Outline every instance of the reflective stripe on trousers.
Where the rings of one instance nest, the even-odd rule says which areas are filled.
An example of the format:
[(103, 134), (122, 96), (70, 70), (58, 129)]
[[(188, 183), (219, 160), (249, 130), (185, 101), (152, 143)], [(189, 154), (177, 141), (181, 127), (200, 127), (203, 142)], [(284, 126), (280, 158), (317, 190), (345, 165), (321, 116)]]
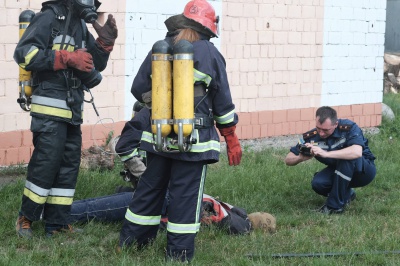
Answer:
[(22, 201), (21, 212), (29, 219), (33, 221), (40, 220), (43, 211), (43, 218), (47, 223), (58, 224), (67, 224), (69, 217), (70, 207), (72, 203), (79, 169), (81, 152), (81, 145), (82, 139), (80, 126), (76, 126), (63, 122), (54, 121), (42, 118), (32, 117), (31, 129), (33, 133), (33, 138), (34, 150), (28, 166), (28, 173)]
[(166, 191), (169, 186), (169, 199), (167, 237), (167, 250), (186, 250), (186, 254), (190, 257), (194, 252), (194, 239), (199, 229), (200, 223), (200, 213), (206, 170), (206, 165), (202, 162), (191, 162), (176, 160), (164, 157), (151, 153), (147, 153), (147, 168), (140, 180), (128, 210), (126, 216), (120, 235), (120, 245), (129, 245), (135, 242), (139, 245), (145, 245), (156, 237), (159, 224), (159, 219), (164, 201)]

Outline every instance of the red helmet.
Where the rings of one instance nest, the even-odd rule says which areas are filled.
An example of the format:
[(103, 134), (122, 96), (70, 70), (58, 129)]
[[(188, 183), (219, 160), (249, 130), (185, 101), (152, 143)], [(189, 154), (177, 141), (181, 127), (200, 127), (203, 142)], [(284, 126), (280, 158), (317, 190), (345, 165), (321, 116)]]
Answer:
[(216, 36), (218, 36), (218, 32), (217, 27), (219, 21), (219, 17), (215, 15), (215, 11), (213, 7), (205, 0), (192, 0), (186, 4), (183, 15), (187, 18), (191, 19), (199, 23), (205, 27), (209, 30)]

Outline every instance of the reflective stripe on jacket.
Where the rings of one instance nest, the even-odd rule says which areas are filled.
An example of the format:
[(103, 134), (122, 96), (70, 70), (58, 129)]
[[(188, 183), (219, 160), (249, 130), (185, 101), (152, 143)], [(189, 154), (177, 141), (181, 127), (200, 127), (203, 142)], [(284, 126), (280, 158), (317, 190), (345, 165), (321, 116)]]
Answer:
[[(38, 117), (46, 117), (53, 120), (63, 121), (74, 124), (82, 124), (84, 92), (82, 87), (71, 89), (69, 81), (75, 69), (71, 68), (64, 70), (54, 71), (55, 50), (60, 50), (64, 34), (64, 31), (68, 10), (64, 3), (52, 1), (50, 4), (44, 4), (42, 10), (34, 16), (31, 22), (20, 39), (14, 52), (14, 59), (20, 67), (28, 71), (32, 71), (32, 75), (34, 79), (31, 115)], [(73, 14), (71, 17), (70, 25), (65, 36), (64, 45), (64, 49), (71, 52), (81, 48), (86, 48), (88, 52), (92, 55), (95, 68), (99, 71), (105, 70), (109, 56), (109, 52), (103, 50), (100, 46), (96, 44), (94, 37), (88, 31), (86, 34), (87, 29), (79, 18)], [(66, 104), (61, 104), (62, 100)], [(68, 106), (66, 101), (68, 97)]]

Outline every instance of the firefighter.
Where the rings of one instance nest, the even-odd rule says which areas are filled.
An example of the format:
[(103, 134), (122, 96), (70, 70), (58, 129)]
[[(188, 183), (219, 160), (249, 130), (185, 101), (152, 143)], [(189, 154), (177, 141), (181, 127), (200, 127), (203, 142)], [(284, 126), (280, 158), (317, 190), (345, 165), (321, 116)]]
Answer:
[[(67, 224), (74, 193), (80, 164), (82, 139), (81, 131), (84, 91), (95, 86), (101, 82), (101, 71), (105, 69), (118, 33), (115, 18), (110, 14), (104, 26), (98, 25), (96, 9), (102, 4), (96, 0), (60, 0), (43, 2), (41, 11), (37, 13), (21, 38), (14, 52), (14, 58), (21, 68), (32, 72), (33, 80), (33, 91), (31, 107), (31, 130), (33, 134), (34, 149), (28, 167), (27, 177), (23, 193), (21, 207), (16, 224), (17, 234), (22, 237), (31, 238), (33, 234), (31, 227), (32, 221), (38, 221), (42, 215), (45, 222), (45, 234), (49, 237), (58, 232), (78, 232)], [(86, 23), (92, 23), (98, 35), (97, 39), (87, 31)]]
[[(225, 59), (209, 40), (217, 35), (218, 18), (212, 6), (206, 0), (192, 0), (187, 3), (182, 14), (170, 17), (165, 22), (168, 31), (165, 41), (172, 46), (182, 40), (187, 40), (193, 45), (194, 79), (194, 110), (197, 118), (202, 116), (204, 123), (194, 129), (192, 135), (197, 136), (190, 150), (183, 152), (172, 146), (170, 152), (164, 151), (156, 151), (154, 146), (155, 142), (149, 118), (140, 143), (140, 149), (146, 151), (147, 157), (147, 168), (142, 175), (125, 216), (121, 231), (118, 251), (123, 247), (135, 244), (140, 248), (150, 243), (155, 239), (160, 220), (165, 194), (169, 187), (169, 211), (168, 215), (166, 260), (189, 262), (194, 257), (195, 237), (200, 227), (200, 212), (207, 164), (219, 162), (220, 145), (218, 134), (214, 125), (214, 121), (221, 135), (225, 138), (230, 165), (239, 165), (242, 154), (240, 143), (235, 132), (238, 119), (232, 99), (227, 77)], [(131, 91), (136, 99), (147, 104), (155, 99), (149, 100), (147, 96), (152, 89), (152, 57), (150, 52), (142, 64), (133, 82)], [(171, 141), (177, 137), (173, 131), (167, 136)]]

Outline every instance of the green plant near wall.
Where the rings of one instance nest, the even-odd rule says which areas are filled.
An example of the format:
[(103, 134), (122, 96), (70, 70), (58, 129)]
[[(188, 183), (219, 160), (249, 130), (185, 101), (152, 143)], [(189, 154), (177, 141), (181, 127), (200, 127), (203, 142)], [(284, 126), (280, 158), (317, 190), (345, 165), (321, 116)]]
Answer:
[(107, 146), (110, 142), (114, 135), (114, 131), (112, 129), (108, 134), (106, 139), (105, 146)]
[(400, 94), (394, 94), (390, 93), (392, 94), (385, 94), (383, 100), (383, 102), (391, 108), (396, 118), (394, 121), (390, 121), (383, 118), (382, 125), (380, 128), (381, 134), (389, 138), (391, 137), (392, 139), (400, 136), (400, 119), (397, 118), (400, 116)]

